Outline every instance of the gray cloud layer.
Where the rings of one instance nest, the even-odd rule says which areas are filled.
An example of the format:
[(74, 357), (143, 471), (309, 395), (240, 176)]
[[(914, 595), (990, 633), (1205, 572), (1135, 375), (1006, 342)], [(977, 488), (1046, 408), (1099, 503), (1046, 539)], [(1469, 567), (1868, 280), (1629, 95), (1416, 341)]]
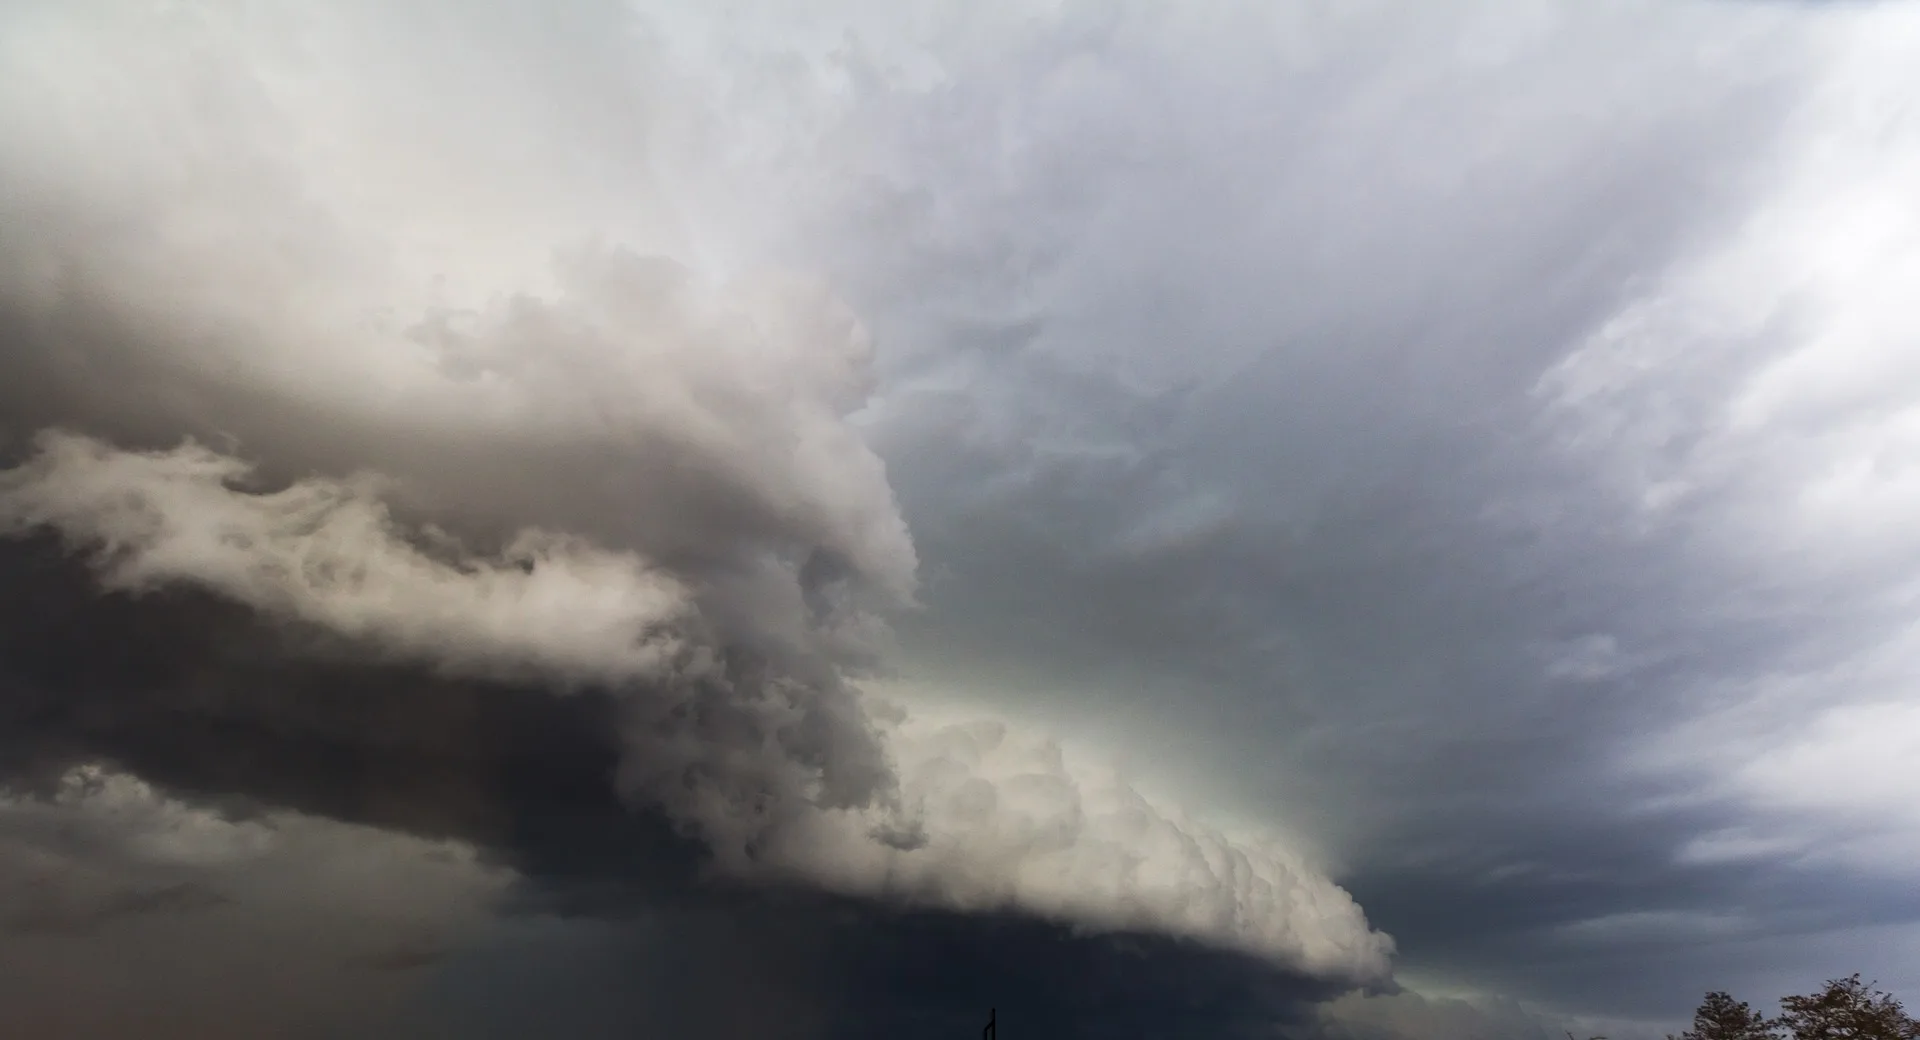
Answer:
[[(1402, 947), (1404, 977), (1519, 994), (1597, 1015), (1673, 1019), (1707, 986), (1754, 986), (1761, 1001), (1887, 951), (1886, 984), (1920, 984), (1911, 871), (1913, 497), (1902, 461), (1913, 423), (1914, 126), (1908, 114), (1920, 20), (1902, 5), (1460, 3), (1427, 5), (749, 4), (725, 19), (690, 5), (653, 5), (637, 23), (595, 3), (543, 23), (518, 4), (273, 11), (247, 28), (34, 10), (8, 33), (4, 98), (6, 410), (21, 437), (54, 423), (163, 455), (134, 456), (69, 438), (10, 476), (10, 516), (89, 540), (137, 538), (105, 574), (177, 578), (447, 667), (538, 667), (577, 682), (641, 675), (699, 709), (699, 726), (628, 724), (634, 763), (700, 764), (714, 779), (677, 808), (723, 847), (767, 851), (830, 885), (1211, 935), (1319, 969), (1378, 969), (1383, 949), (1313, 861), (1326, 862)], [(980, 713), (1129, 755), (1143, 781), (1219, 809), (1205, 826), (1152, 810), (1017, 725), (941, 724)], [(379, 546), (393, 567), (322, 597), (285, 567), (330, 545)], [(738, 824), (760, 787), (876, 809)], [(886, 662), (913, 714), (900, 722), (843, 683)], [(1353, 1031), (1449, 1016), (1413, 1002), (1346, 1011)], [(250, 547), (170, 541), (153, 515), (248, 533)], [(1301, 832), (1275, 852), (1217, 835), (1234, 816)], [(554, 627), (540, 596), (592, 602), (598, 622)], [(460, 533), (465, 549), (379, 540), (432, 523)], [(265, 499), (225, 489), (237, 457), (258, 461)], [(629, 768), (628, 790), (671, 803), (662, 771)], [(721, 647), (714, 684), (666, 683)], [(985, 871), (959, 847), (1011, 855)], [(820, 280), (752, 278), (773, 265)], [(144, 504), (99, 491), (148, 486)]]
[[(1447, 5), (1412, 14), (1380, 7), (1067, 8), (1011, 30), (987, 17), (893, 50), (823, 55), (776, 37), (796, 65), (777, 91), (736, 90), (770, 112), (831, 112), (805, 178), (755, 166), (710, 192), (752, 209), (745, 183), (770, 176), (806, 200), (804, 219), (744, 221), (743, 247), (825, 257), (889, 349), (871, 422), (926, 562), (928, 610), (902, 629), (922, 685), (1022, 710), (1132, 749), (1173, 781), (1248, 814), (1283, 811), (1344, 862), (1361, 901), (1400, 938), (1414, 969), (1599, 1011), (1675, 1016), (1716, 980), (1785, 991), (1834, 970), (1791, 952), (1813, 934), (1825, 949), (1890, 950), (1882, 928), (1910, 927), (1905, 695), (1912, 555), (1898, 457), (1916, 392), (1907, 358), (1912, 205), (1896, 188), (1913, 155), (1911, 8), (1720, 4)], [(1884, 977), (1915, 978), (1898, 953)]]
[(10, 1027), (35, 1035), (201, 1037), (320, 1034), (331, 1029), (367, 1029), (403, 1007), (418, 980), (405, 969), (430, 962), (476, 935), (511, 878), (510, 872), (479, 862), (470, 849), (282, 811), (242, 822), (167, 797), (132, 776), (97, 768), (77, 768), (62, 776), (48, 799), (0, 797), (0, 994), (6, 995)]

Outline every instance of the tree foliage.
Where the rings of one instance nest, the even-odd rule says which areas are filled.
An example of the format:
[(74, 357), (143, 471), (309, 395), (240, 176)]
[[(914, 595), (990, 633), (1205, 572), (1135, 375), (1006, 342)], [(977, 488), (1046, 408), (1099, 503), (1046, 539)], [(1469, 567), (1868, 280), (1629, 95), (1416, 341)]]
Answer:
[(1920, 1023), (1906, 1013), (1900, 1001), (1866, 983), (1857, 972), (1845, 979), (1830, 980), (1822, 991), (1811, 995), (1783, 997), (1781, 1001), (1782, 1013), (1776, 1021), (1795, 1040), (1920, 1040)]
[(1920, 1022), (1908, 1015), (1900, 1001), (1856, 975), (1828, 981), (1822, 989), (1812, 994), (1782, 997), (1779, 1016), (1769, 1019), (1726, 992), (1709, 992), (1696, 1011), (1692, 1029), (1668, 1040), (1920, 1040)]
[(1693, 1028), (1681, 1034), (1676, 1040), (1774, 1040), (1777, 1035), (1771, 1022), (1745, 1002), (1737, 1001), (1727, 992), (1709, 992), (1695, 1013)]

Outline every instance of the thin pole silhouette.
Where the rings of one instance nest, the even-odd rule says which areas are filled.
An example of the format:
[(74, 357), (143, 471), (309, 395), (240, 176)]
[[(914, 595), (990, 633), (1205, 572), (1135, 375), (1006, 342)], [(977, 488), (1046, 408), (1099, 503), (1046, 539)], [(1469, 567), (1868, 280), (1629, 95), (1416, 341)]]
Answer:
[(983, 1040), (997, 1040), (996, 1015), (996, 1009), (990, 1009), (989, 1020), (983, 1030)]

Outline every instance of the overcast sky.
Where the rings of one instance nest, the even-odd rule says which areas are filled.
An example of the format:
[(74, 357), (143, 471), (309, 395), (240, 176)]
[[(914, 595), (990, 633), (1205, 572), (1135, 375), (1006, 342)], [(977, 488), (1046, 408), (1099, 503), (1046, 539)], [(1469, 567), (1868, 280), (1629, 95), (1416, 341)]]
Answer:
[(373, 1035), (822, 1037), (968, 1034), (994, 1006), (1011, 1034), (1533, 1040), (1591, 1028), (1620, 1040), (1676, 1029), (1708, 988), (1763, 1004), (1855, 970), (1920, 1000), (1920, 193), (1920, 5), (1703, 0), (643, 2), (14, 2), (0, 12), (0, 661), (0, 998), (45, 1036)]

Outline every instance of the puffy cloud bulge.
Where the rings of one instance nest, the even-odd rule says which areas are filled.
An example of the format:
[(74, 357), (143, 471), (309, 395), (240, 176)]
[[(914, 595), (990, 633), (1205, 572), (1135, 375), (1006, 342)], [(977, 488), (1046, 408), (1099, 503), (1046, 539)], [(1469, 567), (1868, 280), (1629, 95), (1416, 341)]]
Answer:
[(17, 4), (4, 16), (0, 220), (0, 388), (15, 465), (0, 475), (0, 533), (54, 536), (90, 562), (104, 594), (195, 587), (381, 659), (427, 665), (452, 677), (547, 684), (557, 698), (588, 689), (614, 697), (625, 755), (615, 782), (635, 803), (663, 810), (702, 839), (725, 871), (961, 910), (1020, 911), (1103, 929), (1164, 932), (1256, 954), (1319, 976), (1365, 982), (1385, 977), (1391, 944), (1307, 858), (1282, 843), (1224, 834), (1156, 802), (1019, 727), (886, 704), (855, 685), (886, 659), (889, 614), (915, 606), (918, 560), (882, 463), (851, 420), (875, 390), (874, 343), (858, 317), (815, 272), (780, 270), (778, 256), (715, 259), (700, 207), (675, 192), (690, 172), (660, 152), (698, 118), (651, 23), (601, 5), (250, 6)]

